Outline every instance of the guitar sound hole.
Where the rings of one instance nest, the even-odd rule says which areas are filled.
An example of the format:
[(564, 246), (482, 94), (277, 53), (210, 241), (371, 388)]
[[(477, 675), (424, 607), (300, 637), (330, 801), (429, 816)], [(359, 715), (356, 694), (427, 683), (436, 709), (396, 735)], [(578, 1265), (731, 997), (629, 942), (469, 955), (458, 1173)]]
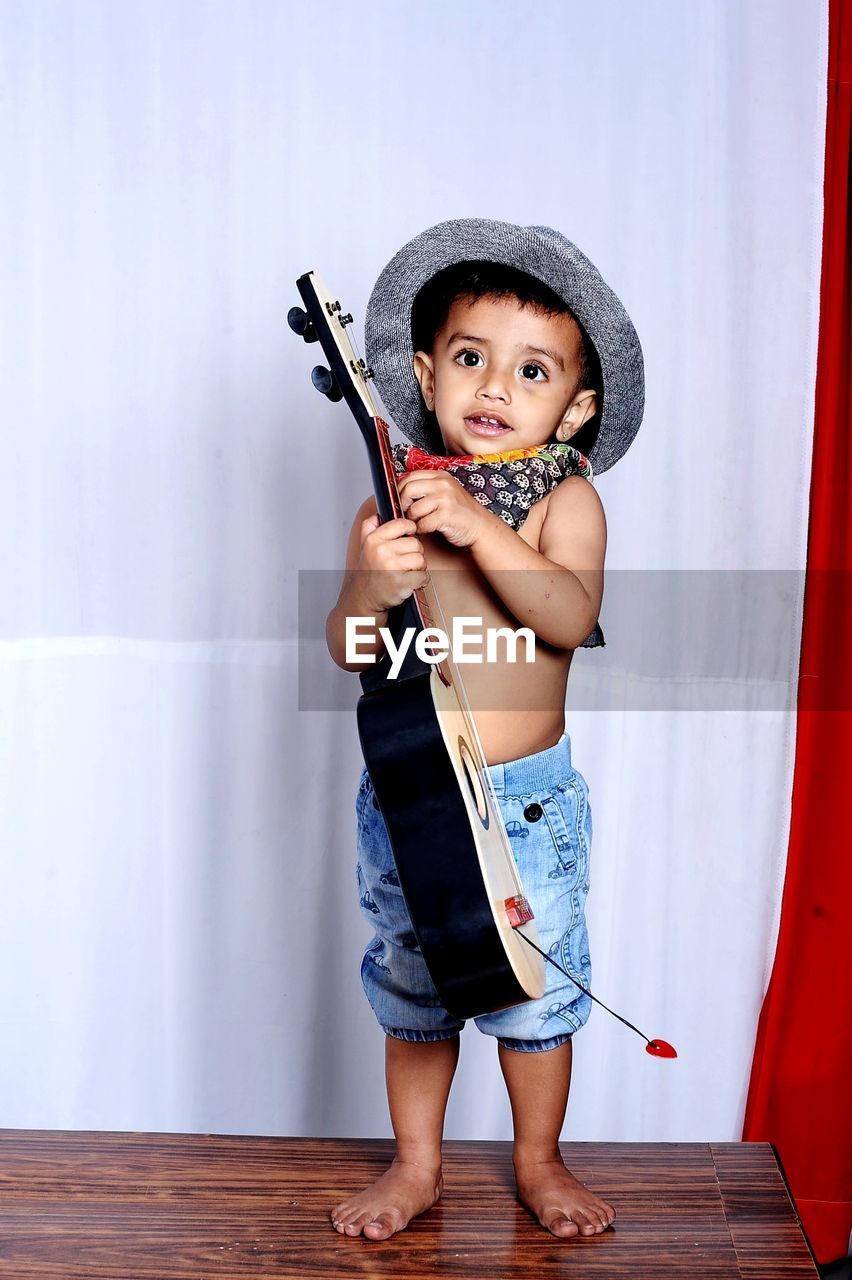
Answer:
[(480, 777), (468, 747), (463, 739), (459, 738), (458, 742), (460, 755), (466, 778), (477, 813), (484, 827), (488, 828), (489, 822), (484, 791)]

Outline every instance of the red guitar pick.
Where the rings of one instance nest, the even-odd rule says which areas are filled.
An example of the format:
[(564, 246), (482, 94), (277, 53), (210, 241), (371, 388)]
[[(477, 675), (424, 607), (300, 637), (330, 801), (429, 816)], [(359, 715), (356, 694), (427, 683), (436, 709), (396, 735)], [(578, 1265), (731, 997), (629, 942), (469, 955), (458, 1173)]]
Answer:
[(646, 1043), (646, 1052), (654, 1056), (669, 1058), (677, 1058), (677, 1053), (673, 1046), (664, 1040), (656, 1038)]

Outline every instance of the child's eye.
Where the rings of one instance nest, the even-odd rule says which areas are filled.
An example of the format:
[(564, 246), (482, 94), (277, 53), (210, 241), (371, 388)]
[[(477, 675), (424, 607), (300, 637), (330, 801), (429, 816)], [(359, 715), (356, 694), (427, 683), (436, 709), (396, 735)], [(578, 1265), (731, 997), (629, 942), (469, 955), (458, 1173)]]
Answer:
[[(482, 359), (481, 355), (477, 352), (471, 349), (464, 349), (458, 353), (454, 358), (456, 362), (465, 357), (471, 356), (478, 360)], [(465, 360), (464, 363), (465, 367), (477, 367), (479, 366)]]
[[(522, 368), (522, 373), (526, 380), (535, 381), (547, 380), (547, 374), (543, 367), (533, 362), (527, 362)], [(527, 371), (532, 370), (542, 374), (542, 378), (537, 378), (534, 376), (527, 377)]]

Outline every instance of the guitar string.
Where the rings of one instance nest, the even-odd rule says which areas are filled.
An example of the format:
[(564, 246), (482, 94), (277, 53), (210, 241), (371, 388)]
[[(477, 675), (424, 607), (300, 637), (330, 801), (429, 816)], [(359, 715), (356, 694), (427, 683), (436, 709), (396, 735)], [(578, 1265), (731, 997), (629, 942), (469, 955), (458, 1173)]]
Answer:
[(624, 1024), (635, 1031), (650, 1044), (649, 1038), (630, 1022), (610, 1008), (605, 1003), (595, 996), (561, 965), (539, 947), (517, 927), (515, 933), (573, 982), (580, 990), (594, 1001), (599, 1004)]

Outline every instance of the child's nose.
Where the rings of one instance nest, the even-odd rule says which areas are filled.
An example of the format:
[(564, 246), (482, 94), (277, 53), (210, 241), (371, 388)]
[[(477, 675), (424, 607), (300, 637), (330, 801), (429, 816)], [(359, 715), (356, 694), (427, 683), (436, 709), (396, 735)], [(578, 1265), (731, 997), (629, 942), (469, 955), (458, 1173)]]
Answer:
[(508, 402), (510, 394), (508, 377), (500, 371), (489, 369), (479, 392), (488, 399), (499, 399)]

